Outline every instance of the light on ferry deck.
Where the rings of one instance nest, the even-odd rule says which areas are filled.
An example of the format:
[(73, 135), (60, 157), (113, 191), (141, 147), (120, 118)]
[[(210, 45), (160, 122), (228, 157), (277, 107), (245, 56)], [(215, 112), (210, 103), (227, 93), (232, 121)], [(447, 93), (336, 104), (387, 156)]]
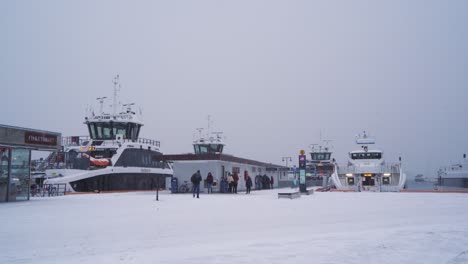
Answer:
[(391, 173), (384, 173), (383, 176), (391, 176)]
[(346, 176), (348, 177), (352, 177), (354, 175), (351, 173), (347, 173)]

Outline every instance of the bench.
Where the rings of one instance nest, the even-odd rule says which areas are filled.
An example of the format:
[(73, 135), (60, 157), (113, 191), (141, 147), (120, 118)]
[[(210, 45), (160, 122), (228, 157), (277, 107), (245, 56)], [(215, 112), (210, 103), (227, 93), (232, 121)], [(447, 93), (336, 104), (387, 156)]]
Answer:
[(300, 193), (298, 192), (289, 192), (287, 193), (278, 193), (278, 199), (281, 198), (290, 198), (288, 199), (300, 198)]

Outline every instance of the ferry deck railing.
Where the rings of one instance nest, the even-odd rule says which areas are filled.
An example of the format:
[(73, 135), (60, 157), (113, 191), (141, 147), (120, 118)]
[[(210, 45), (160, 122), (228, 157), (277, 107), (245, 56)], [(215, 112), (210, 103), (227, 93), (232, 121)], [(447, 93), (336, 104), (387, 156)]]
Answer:
[(353, 165), (343, 166), (338, 166), (338, 174), (340, 175), (349, 173), (353, 173), (357, 174), (369, 172), (367, 173), (400, 173), (400, 164), (398, 163), (390, 163), (392, 164), (387, 163), (387, 164), (380, 166), (380, 168), (376, 171), (372, 169), (371, 171), (366, 171), (366, 170), (359, 167)]
[[(89, 142), (92, 139), (88, 136), (71, 136), (67, 137), (63, 137), (62, 140), (62, 146), (86, 146)], [(117, 142), (119, 141), (123, 143), (128, 143), (130, 142), (135, 143), (146, 144), (158, 147), (160, 147), (160, 141), (144, 138), (139, 138), (135, 140), (131, 139), (113, 140), (111, 141)], [(98, 139), (96, 140), (93, 141), (103, 141)]]

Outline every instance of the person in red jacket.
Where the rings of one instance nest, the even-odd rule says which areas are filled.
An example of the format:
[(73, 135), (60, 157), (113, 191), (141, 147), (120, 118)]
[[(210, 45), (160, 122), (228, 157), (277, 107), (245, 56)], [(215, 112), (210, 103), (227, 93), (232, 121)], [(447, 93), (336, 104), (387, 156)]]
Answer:
[(208, 194), (211, 193), (212, 193), (212, 188), (213, 182), (214, 180), (212, 175), (211, 172), (209, 172), (206, 178), (207, 190)]
[(237, 172), (235, 172), (233, 176), (233, 193), (237, 193), (237, 189), (239, 180), (239, 176)]

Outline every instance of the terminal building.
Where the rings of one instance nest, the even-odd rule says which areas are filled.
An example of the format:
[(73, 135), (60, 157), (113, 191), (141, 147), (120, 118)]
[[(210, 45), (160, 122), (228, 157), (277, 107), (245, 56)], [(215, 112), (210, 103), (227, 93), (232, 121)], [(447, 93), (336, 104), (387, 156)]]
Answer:
[(18, 201), (29, 200), (30, 196), (31, 174), (31, 150), (58, 151), (61, 147), (61, 133), (10, 126), (0, 124), (0, 202)]
[[(287, 176), (288, 169), (284, 166), (272, 164), (234, 156), (223, 153), (225, 145), (219, 133), (215, 132), (202, 136), (201, 134), (193, 143), (194, 153), (167, 155), (163, 155), (161, 158), (173, 164), (173, 176), (178, 180), (178, 186), (185, 184), (191, 185), (190, 178), (198, 169), (201, 174), (204, 181), (210, 172), (213, 176), (214, 180), (217, 184), (213, 186), (213, 192), (223, 192), (221, 189), (222, 185), (220, 184), (223, 178), (226, 179), (229, 173), (233, 175), (236, 174), (239, 176), (238, 191), (243, 191), (246, 189), (244, 176), (248, 174), (251, 178), (253, 182), (252, 189), (278, 188), (279, 179)], [(167, 190), (171, 185), (170, 178), (167, 178), (166, 186)], [(203, 193), (205, 190), (205, 184), (201, 184), (200, 189)], [(269, 184), (264, 184), (266, 178), (269, 178)]]

